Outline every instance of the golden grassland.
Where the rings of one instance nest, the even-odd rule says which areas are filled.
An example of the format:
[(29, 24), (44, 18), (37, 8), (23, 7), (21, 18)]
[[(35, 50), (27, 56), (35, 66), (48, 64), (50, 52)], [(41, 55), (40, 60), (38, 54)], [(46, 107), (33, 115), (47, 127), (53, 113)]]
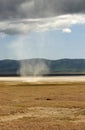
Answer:
[(50, 84), (48, 83), (36, 83), (16, 82), (0, 82), (0, 130), (85, 130), (85, 83), (83, 82), (63, 82), (65, 83), (58, 82)]

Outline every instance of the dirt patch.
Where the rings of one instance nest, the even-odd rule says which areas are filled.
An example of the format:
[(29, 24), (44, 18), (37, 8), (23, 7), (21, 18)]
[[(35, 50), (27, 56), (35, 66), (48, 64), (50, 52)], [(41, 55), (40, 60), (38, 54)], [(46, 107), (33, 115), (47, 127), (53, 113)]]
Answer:
[(78, 108), (71, 108), (73, 109), (69, 108), (53, 108), (47, 107), (49, 108), (41, 107), (31, 107), (27, 109), (28, 110), (24, 112), (24, 111), (20, 113), (20, 112), (13, 114), (11, 114), (7, 116), (0, 116), (0, 121), (2, 122), (11, 121), (19, 119), (26, 117), (31, 118), (29, 117), (34, 118), (56, 118), (56, 120), (67, 120), (77, 122), (77, 121), (80, 122), (85, 121), (85, 115), (78, 115), (79, 111), (82, 111)]

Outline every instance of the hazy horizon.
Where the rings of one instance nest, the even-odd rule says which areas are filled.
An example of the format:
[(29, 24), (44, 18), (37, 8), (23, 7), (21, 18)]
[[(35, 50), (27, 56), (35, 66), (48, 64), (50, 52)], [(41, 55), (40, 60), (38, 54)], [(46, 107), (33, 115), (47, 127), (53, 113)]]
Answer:
[(48, 58), (50, 59), (46, 58), (34, 58), (22, 59), (12, 59), (8, 58), (10, 59), (6, 58), (8, 59), (0, 59), (1, 60), (17, 60), (15, 61), (20, 60), (38, 60), (36, 59), (45, 60), (54, 60), (52, 61), (61, 60), (85, 60), (85, 58), (64, 58), (56, 59), (52, 59)]

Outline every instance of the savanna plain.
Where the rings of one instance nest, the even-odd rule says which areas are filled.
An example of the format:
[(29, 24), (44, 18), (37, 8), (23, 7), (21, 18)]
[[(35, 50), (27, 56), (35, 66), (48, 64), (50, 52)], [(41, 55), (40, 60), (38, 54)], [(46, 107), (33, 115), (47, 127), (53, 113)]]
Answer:
[[(76, 77), (77, 80), (72, 80), (71, 78), (76, 78), (74, 77), (69, 77), (69, 79), (64, 81), (64, 80), (61, 76), (61, 80), (56, 77), (55, 81), (51, 82), (51, 77), (49, 81), (47, 80), (42, 81), (40, 80), (34, 80), (37, 82), (33, 82), (33, 80), (31, 80), (31, 82), (24, 81), (26, 80), (21, 81), (17, 80), (13, 81), (9, 78), (9, 80), (0, 80), (0, 130), (85, 130), (85, 77)], [(79, 79), (83, 79), (83, 82), (82, 80), (78, 80)]]

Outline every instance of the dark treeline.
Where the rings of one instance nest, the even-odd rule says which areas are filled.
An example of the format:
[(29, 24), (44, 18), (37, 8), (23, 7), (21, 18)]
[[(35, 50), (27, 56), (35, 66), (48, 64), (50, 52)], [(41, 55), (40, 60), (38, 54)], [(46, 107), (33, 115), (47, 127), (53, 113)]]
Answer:
[(18, 76), (84, 76), (85, 74), (85, 59), (67, 59), (55, 60), (39, 59), (29, 59), (27, 60), (0, 60), (0, 76), (3, 77), (8, 76), (6, 77), (13, 76), (11, 77)]
[[(85, 74), (75, 74), (77, 73), (74, 74), (70, 73), (72, 74), (68, 73), (70, 74), (65, 74), (61, 73), (63, 74), (51, 74), (39, 75), (27, 75), (25, 76), (32, 77), (30, 76), (36, 77), (40, 76), (44, 77), (49, 76), (47, 77), (54, 76), (85, 76)], [(3, 74), (5, 75), (0, 75), (0, 77), (21, 77), (21, 75), (17, 74)]]

